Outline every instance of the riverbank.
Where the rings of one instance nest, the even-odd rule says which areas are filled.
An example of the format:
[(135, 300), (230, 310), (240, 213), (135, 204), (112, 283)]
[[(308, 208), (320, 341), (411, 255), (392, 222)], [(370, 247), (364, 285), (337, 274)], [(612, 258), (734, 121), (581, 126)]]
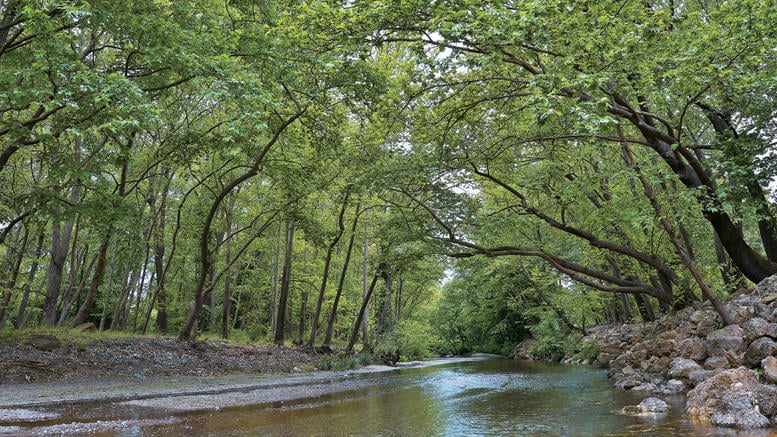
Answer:
[(595, 360), (586, 363), (606, 368), (615, 387), (648, 395), (667, 396), (686, 395), (685, 414), (690, 418), (709, 422), (716, 426), (740, 429), (777, 428), (777, 301), (777, 274), (763, 281), (753, 291), (742, 291), (733, 295), (725, 306), (735, 323), (724, 327), (718, 316), (710, 306), (688, 308), (653, 322), (595, 328), (583, 341), (596, 344), (599, 351)]
[(65, 334), (58, 332), (35, 331), (25, 333), (7, 332), (0, 338), (0, 388), (7, 384), (71, 381), (119, 378), (132, 378), (139, 379), (164, 376), (211, 376), (235, 374), (272, 374), (311, 371), (324, 365), (320, 356), (309, 350), (268, 345), (249, 345), (220, 340), (180, 342), (168, 337), (103, 337), (95, 333), (69, 331)]

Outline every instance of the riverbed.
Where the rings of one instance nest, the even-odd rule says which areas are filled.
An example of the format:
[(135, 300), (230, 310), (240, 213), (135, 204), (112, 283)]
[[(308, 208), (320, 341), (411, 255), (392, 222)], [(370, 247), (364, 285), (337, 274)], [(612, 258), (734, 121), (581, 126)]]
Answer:
[(308, 436), (312, 435), (337, 436), (504, 436), (690, 436), (765, 436), (768, 432), (737, 432), (683, 419), (683, 397), (665, 398), (673, 407), (669, 414), (640, 417), (617, 414), (623, 407), (639, 403), (646, 395), (614, 390), (604, 371), (583, 366), (567, 366), (502, 359), (437, 361), (431, 365), (397, 369), (370, 368), (357, 372), (330, 372), (266, 378), (239, 376), (202, 380), (174, 379), (150, 381), (116, 381), (93, 393), (86, 392), (88, 384), (76, 387), (61, 385), (32, 390), (19, 390), (14, 406), (8, 387), (0, 386), (0, 434), (13, 435), (44, 434), (91, 434), (133, 436), (218, 435)]

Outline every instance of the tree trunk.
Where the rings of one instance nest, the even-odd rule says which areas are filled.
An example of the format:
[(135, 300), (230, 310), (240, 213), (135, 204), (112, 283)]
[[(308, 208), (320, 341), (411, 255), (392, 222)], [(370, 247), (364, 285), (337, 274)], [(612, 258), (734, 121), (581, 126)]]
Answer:
[(360, 205), (358, 203), (355, 210), (353, 222), (350, 230), (351, 234), (349, 240), (348, 246), (346, 251), (346, 255), (341, 273), (340, 278), (328, 324), (325, 339), (321, 347), (325, 350), (331, 350), (331, 342), (334, 332), (334, 325), (336, 320), (338, 307), (343, 290), (352, 252), (355, 236), (355, 232), (358, 221), (360, 209)]
[(725, 325), (729, 325), (733, 324), (733, 320), (723, 305), (716, 297), (687, 253), (675, 231), (663, 213), (661, 208), (648, 181), (645, 177), (639, 170), (627, 144), (622, 145), (629, 157), (629, 165), (634, 168), (641, 183), (644, 189), (645, 195), (650, 202), (661, 224), (679, 256), (681, 261), (690, 272), (701, 289), (704, 296), (710, 301)]
[(17, 314), (15, 324), (16, 329), (22, 329), (25, 324), (25, 314), (33, 281), (34, 281), (39, 265), (39, 258), (42, 252), (45, 237), (43, 232), (40, 232), (35, 250), (33, 260), (28, 275), (26, 284), (24, 286), (24, 290)]
[(282, 121), (271, 137), (264, 145), (262, 149), (256, 156), (250, 168), (243, 174), (233, 179), (216, 195), (206, 216), (200, 235), (199, 254), (201, 272), (194, 293), (194, 300), (191, 305), (187, 318), (178, 336), (179, 340), (187, 340), (192, 338), (196, 322), (202, 310), (206, 279), (212, 263), (208, 239), (213, 221), (222, 201), (238, 186), (257, 175), (266, 155), (278, 140), (287, 127), (304, 114), (306, 108), (298, 108), (296, 113)]
[[(78, 302), (78, 300), (94, 267), (98, 257), (96, 253), (92, 258), (88, 265), (83, 269), (83, 262), (80, 274), (80, 279), (71, 297), (67, 301), (63, 303), (63, 308), (60, 315), (58, 326), (65, 326), (65, 321), (73, 305)], [(88, 253), (88, 245), (84, 250), (82, 258), (86, 260)]]
[(292, 266), (293, 244), (295, 225), (293, 220), (289, 220), (287, 226), (285, 242), (286, 242), (282, 276), (281, 279), (280, 293), (278, 305), (277, 316), (275, 327), (274, 344), (280, 346), (284, 346), (285, 323), (287, 302), (289, 295), (291, 270)]
[[(366, 219), (364, 229), (365, 233), (364, 248), (363, 285), (363, 297), (364, 301), (368, 301), (371, 292), (369, 285), (369, 252), (368, 223)], [(362, 350), (366, 351), (370, 350), (368, 331), (368, 320), (369, 312), (365, 311), (362, 318)], [(365, 219), (367, 218), (367, 213), (365, 213)]]
[(388, 316), (388, 306), (390, 306), (393, 290), (393, 277), (388, 263), (382, 263), (378, 270), (382, 272), (385, 282), (385, 292), (382, 297), (380, 304), (380, 310), (377, 322), (377, 331), (379, 335), (389, 331), (387, 314)]
[(333, 253), (336, 246), (345, 231), (344, 216), (348, 201), (350, 191), (346, 191), (340, 210), (338, 217), (338, 226), (339, 230), (328, 247), (323, 268), (322, 279), (315, 311), (311, 324), (311, 331), (310, 338), (308, 342), (308, 346), (312, 347), (314, 346), (318, 330), (321, 311), (325, 295)]
[(74, 319), (70, 322), (70, 327), (76, 327), (86, 322), (90, 314), (92, 308), (97, 296), (99, 288), (101, 284), (104, 271), (107, 264), (107, 251), (110, 238), (110, 233), (104, 237), (98, 250), (97, 259), (97, 263), (94, 274), (91, 281), (89, 290), (86, 297)]
[[(55, 325), (57, 317), (57, 305), (60, 296), (62, 281), (62, 275), (73, 228), (73, 222), (69, 221), (63, 226), (56, 221), (56, 217), (61, 214), (61, 210), (55, 209), (55, 220), (52, 224), (52, 241), (50, 262), (48, 272), (49, 278), (43, 311), (42, 322), (43, 326), (52, 327)], [(71, 196), (70, 201), (74, 204), (77, 202), (79, 190), (77, 185), (71, 188)]]
[[(229, 339), (230, 317), (231, 310), (232, 290), (231, 275), (228, 267), (224, 283), (223, 304), (221, 322), (221, 336), (225, 339)], [(225, 213), (225, 222), (227, 239), (226, 243), (225, 252), (226, 265), (229, 266), (232, 261), (232, 239), (231, 235), (233, 226), (233, 211), (235, 206), (236, 194), (231, 194)]]
[(610, 93), (614, 100), (609, 110), (612, 114), (630, 121), (642, 134), (649, 147), (657, 153), (686, 187), (693, 191), (701, 205), (704, 217), (709, 221), (719, 236), (728, 254), (747, 278), (756, 283), (777, 272), (777, 262), (772, 261), (756, 252), (747, 242), (742, 231), (720, 205), (714, 183), (707, 175), (698, 159), (682, 146), (677, 146), (677, 141), (669, 135), (659, 132), (642, 113), (633, 109), (625, 98), (615, 93)]
[(0, 330), (4, 328), (7, 320), (8, 309), (12, 296), (12, 292), (16, 287), (17, 278), (21, 268), (22, 261), (27, 250), (29, 242), (29, 231), (25, 227), (23, 236), (19, 242), (18, 232), (14, 242), (17, 248), (13, 249), (11, 244), (7, 244), (6, 258), (4, 263), (3, 270), (0, 274), (0, 277), (8, 275), (7, 280), (0, 280), (0, 287), (4, 288), (0, 302)]
[(379, 277), (379, 272), (376, 272), (373, 276), (372, 280), (364, 295), (362, 304), (353, 328), (351, 337), (346, 349), (347, 354), (351, 353), (359, 335), (359, 331), (361, 327), (362, 321), (366, 314), (366, 310), (371, 296), (373, 292)]

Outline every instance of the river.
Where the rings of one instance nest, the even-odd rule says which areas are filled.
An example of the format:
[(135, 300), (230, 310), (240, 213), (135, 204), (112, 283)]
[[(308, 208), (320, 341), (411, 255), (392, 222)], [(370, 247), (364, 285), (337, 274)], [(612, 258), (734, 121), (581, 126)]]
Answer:
[[(615, 390), (603, 371), (583, 366), (567, 366), (499, 359), (470, 361), (454, 361), (443, 364), (378, 373), (354, 374), (328, 378), (325, 373), (286, 377), (281, 384), (254, 390), (236, 390), (193, 396), (174, 395), (130, 401), (110, 401), (64, 404), (57, 408), (60, 417), (34, 427), (16, 428), (16, 433), (68, 434), (81, 431), (94, 435), (145, 436), (209, 435), (260, 436), (598, 436), (766, 436), (768, 432), (737, 432), (683, 419), (683, 398), (665, 398), (673, 407), (670, 414), (639, 417), (616, 414), (625, 406), (638, 404), (646, 395)], [(262, 403), (270, 392), (286, 400)], [(290, 389), (298, 394), (288, 396)]]
[(720, 435), (724, 436), (766, 435), (762, 433), (739, 433), (685, 420), (682, 416), (682, 398), (668, 399), (675, 404), (671, 414), (651, 417), (636, 417), (614, 414), (624, 406), (637, 404), (645, 396), (613, 389), (604, 371), (581, 366), (567, 366), (495, 359), (455, 363), (360, 377), (377, 379), (375, 386), (303, 400), (190, 414), (174, 429), (166, 425), (147, 428), (146, 432), (161, 435), (177, 435), (183, 432), (202, 435), (323, 436), (660, 436)]

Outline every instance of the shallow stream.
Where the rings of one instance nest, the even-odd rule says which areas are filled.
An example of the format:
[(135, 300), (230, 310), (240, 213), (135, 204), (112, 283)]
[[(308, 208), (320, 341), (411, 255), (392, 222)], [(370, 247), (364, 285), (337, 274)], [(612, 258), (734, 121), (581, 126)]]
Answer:
[[(391, 372), (348, 376), (353, 379), (352, 389), (296, 400), (207, 410), (174, 412), (142, 403), (83, 404), (62, 408), (57, 423), (108, 421), (120, 424), (102, 435), (144, 436), (149, 435), (173, 436), (182, 435), (311, 436), (698, 436), (765, 436), (768, 432), (736, 432), (686, 420), (682, 416), (682, 398), (667, 399), (673, 406), (671, 414), (648, 417), (635, 417), (616, 414), (622, 407), (639, 403), (646, 396), (613, 389), (604, 371), (581, 366), (566, 366), (493, 359), (445, 364), (420, 368), (407, 368)], [(305, 389), (304, 384), (295, 389)]]

